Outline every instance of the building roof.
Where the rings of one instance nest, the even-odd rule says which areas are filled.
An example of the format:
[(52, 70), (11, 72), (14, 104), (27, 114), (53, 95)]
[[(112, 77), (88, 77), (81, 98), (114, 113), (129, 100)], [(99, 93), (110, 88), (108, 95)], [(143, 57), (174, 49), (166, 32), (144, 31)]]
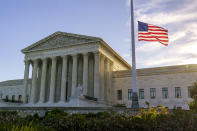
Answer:
[[(146, 68), (138, 69), (136, 70), (137, 76), (143, 76), (158, 75), (167, 74), (184, 73), (193, 72), (197, 72), (197, 64), (190, 64), (186, 65), (182, 65), (168, 66), (160, 67), (150, 68)], [(113, 73), (113, 77), (132, 77), (132, 71), (130, 70), (125, 70), (123, 71), (117, 71)]]
[(102, 39), (98, 37), (94, 37), (90, 36), (76, 34), (64, 32), (62, 32), (58, 31), (54, 33), (35, 43), (21, 50), (24, 53), (36, 51), (43, 50), (59, 48), (68, 46), (81, 44), (88, 43), (98, 42), (98, 41), (102, 40)]
[[(17, 79), (15, 80), (9, 80), (1, 82), (0, 83), (0, 87), (10, 86), (23, 85), (24, 83), (24, 81), (23, 83), (24, 79)], [(31, 79), (29, 79), (29, 84), (31, 81)]]
[(21, 50), (24, 54), (29, 53), (27, 52), (32, 52), (46, 50), (61, 48), (74, 45), (84, 44), (91, 43), (95, 43), (100, 42), (98, 43), (102, 44), (111, 52), (122, 62), (123, 62), (128, 69), (131, 69), (131, 66), (116, 52), (101, 38), (97, 37), (82, 35), (57, 31), (59, 32), (56, 32), (35, 43)]

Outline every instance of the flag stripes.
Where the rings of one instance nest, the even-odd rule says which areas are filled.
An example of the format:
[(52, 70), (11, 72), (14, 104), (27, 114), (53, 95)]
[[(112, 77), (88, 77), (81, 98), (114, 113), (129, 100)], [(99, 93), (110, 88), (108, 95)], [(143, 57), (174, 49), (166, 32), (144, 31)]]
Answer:
[(168, 30), (163, 29), (165, 28), (160, 27), (145, 23), (141, 22), (138, 21), (138, 32), (139, 30), (138, 36), (138, 40), (141, 41), (145, 41), (160, 42), (162, 44), (167, 46), (168, 44)]

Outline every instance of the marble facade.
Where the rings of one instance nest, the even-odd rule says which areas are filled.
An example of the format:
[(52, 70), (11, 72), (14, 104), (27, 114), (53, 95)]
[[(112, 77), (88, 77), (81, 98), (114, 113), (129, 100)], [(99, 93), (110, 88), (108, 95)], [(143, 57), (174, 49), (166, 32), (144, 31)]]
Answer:
[[(132, 106), (129, 97), (129, 91), (131, 88), (131, 66), (120, 56), (103, 40), (101, 38), (61, 32), (55, 32), (55, 33), (33, 44), (22, 50), (25, 55), (25, 61), (24, 59), (25, 66), (24, 79), (4, 82), (0, 82), (0, 93), (1, 99), (8, 100), (14, 99), (17, 101), (21, 101), (17, 104), (13, 104), (4, 102), (4, 106), (13, 106), (22, 107), (26, 106), (33, 107), (92, 107), (104, 107), (119, 104), (124, 104), (128, 107)], [(197, 79), (197, 65), (185, 65), (183, 66), (175, 66), (154, 68), (140, 69), (137, 70), (137, 82), (138, 94), (140, 89), (144, 89), (144, 99), (139, 99), (140, 107), (146, 107), (146, 102), (149, 102), (152, 107), (161, 104), (169, 108), (180, 107), (186, 109), (188, 109), (187, 103), (193, 101), (188, 95), (188, 88)], [(178, 99), (174, 97), (175, 87), (181, 87), (181, 98)], [(167, 99), (162, 99), (162, 90), (164, 87), (168, 89), (168, 95)], [(150, 88), (154, 88), (156, 96), (154, 100), (150, 98)], [(119, 98), (121, 94), (121, 100)]]
[[(112, 103), (111, 94), (112, 87), (111, 86), (112, 75), (112, 71), (117, 70), (121, 70), (130, 69), (130, 65), (125, 61), (117, 54), (112, 52), (113, 50), (100, 38), (78, 35), (68, 33), (60, 32), (56, 32), (50, 36), (22, 50), (25, 55), (25, 63), (24, 86), (24, 94), (23, 101), (27, 103), (34, 104), (47, 104), (60, 103), (68, 102), (73, 95), (77, 87), (82, 86), (83, 88), (83, 95), (92, 98), (98, 102), (108, 104)], [(32, 79), (30, 88), (31, 92), (28, 94), (29, 87), (28, 84), (30, 69), (30, 65), (32, 68)]]

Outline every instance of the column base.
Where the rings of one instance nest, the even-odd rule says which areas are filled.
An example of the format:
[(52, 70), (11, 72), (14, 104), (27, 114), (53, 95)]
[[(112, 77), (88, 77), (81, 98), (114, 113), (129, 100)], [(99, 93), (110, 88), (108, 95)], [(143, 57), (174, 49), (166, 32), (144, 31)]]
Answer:
[(34, 104), (45, 104), (45, 102), (39, 101), (36, 103)]
[(65, 101), (61, 100), (56, 103), (60, 104), (65, 104), (67, 102)]
[(133, 92), (132, 95), (132, 103), (131, 108), (137, 109), (138, 107), (139, 109), (139, 104), (137, 92)]

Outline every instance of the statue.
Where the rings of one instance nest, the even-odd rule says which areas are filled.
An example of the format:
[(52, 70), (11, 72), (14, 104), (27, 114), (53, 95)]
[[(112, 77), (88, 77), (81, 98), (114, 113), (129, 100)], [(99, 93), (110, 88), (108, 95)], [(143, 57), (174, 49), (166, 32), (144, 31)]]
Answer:
[(73, 96), (71, 98), (77, 99), (78, 98), (83, 96), (83, 87), (79, 84), (75, 89)]

